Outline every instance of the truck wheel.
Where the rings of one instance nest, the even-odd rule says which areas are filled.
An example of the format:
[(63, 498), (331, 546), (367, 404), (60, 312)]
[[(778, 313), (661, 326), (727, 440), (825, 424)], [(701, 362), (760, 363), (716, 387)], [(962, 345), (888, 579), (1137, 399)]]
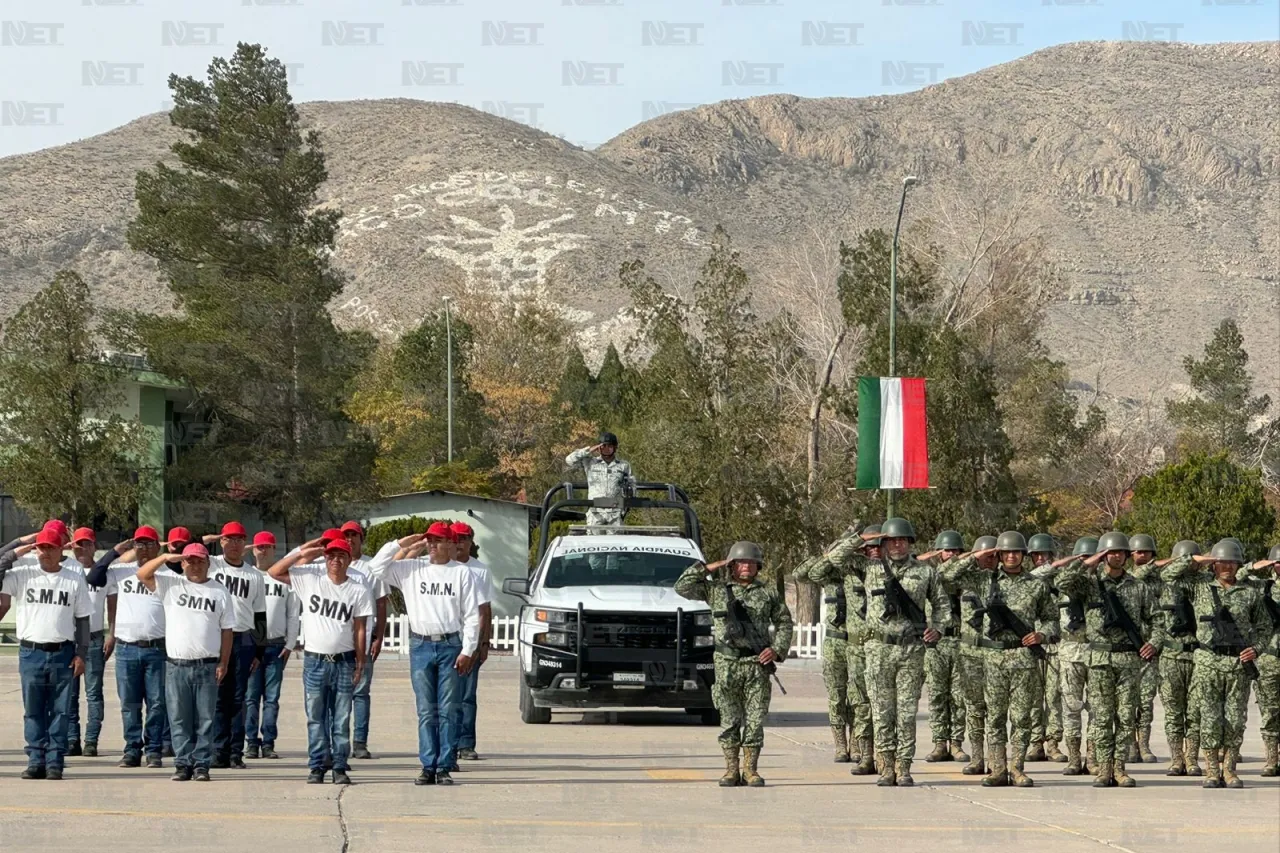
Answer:
[(522, 722), (528, 724), (548, 724), (551, 719), (551, 710), (547, 708), (540, 708), (535, 705), (530, 689), (521, 678), (519, 697), (519, 708)]
[(715, 707), (704, 709), (687, 709), (689, 713), (698, 716), (702, 725), (707, 726), (718, 726), (722, 723), (720, 713)]

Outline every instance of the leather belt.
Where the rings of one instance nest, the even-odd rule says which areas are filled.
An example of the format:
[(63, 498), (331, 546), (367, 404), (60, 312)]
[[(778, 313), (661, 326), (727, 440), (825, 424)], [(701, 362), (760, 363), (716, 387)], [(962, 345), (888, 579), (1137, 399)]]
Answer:
[(830, 639), (847, 640), (848, 638), (848, 633), (847, 631), (830, 627), (826, 627), (825, 632), (825, 637)]
[(282, 637), (280, 638), (273, 638), (266, 640), (264, 646), (267, 647), (282, 647), (286, 645), (286, 640)]
[(326, 662), (341, 662), (354, 661), (357, 653), (353, 650), (345, 652), (330, 654), (317, 653), (308, 651), (305, 653), (307, 658), (311, 658)]
[(748, 650), (740, 649), (719, 643), (716, 643), (714, 647), (716, 653), (724, 655), (731, 658), (738, 659), (750, 658), (757, 657)]
[(994, 640), (984, 637), (979, 637), (977, 640), (977, 645), (982, 648), (997, 650), (1009, 650), (1023, 648), (1021, 641), (1002, 641)]
[(181, 659), (167, 658), (167, 664), (177, 666), (184, 667), (208, 664), (218, 664), (221, 658), (215, 657), (206, 657), (208, 658), (188, 659)]
[(134, 641), (118, 639), (116, 643), (141, 648), (164, 648), (165, 644), (165, 637), (154, 638), (154, 639)]
[(1215, 654), (1224, 656), (1237, 657), (1242, 653), (1247, 646), (1231, 645), (1214, 645), (1204, 647)]
[(51, 652), (62, 651), (67, 645), (71, 645), (73, 641), (63, 641), (44, 643), (25, 640), (20, 640), (19, 644), (22, 648)]
[(1088, 644), (1090, 651), (1096, 651), (1114, 653), (1135, 653), (1139, 650), (1132, 643), (1110, 643), (1090, 642)]
[(915, 637), (909, 637), (897, 634), (889, 634), (878, 632), (872, 635), (870, 639), (880, 641), (890, 645), (904, 646), (915, 645), (920, 645), (924, 642), (919, 638)]
[(1199, 648), (1200, 644), (1196, 641), (1180, 642), (1169, 640), (1163, 640), (1161, 644), (1163, 649), (1175, 652), (1190, 652)]
[(455, 632), (440, 634), (421, 634), (411, 631), (410, 633), (413, 638), (429, 642), (445, 642), (460, 637), (460, 632)]
[(943, 637), (960, 637), (960, 631), (959, 626), (951, 626), (941, 633)]
[(103, 638), (105, 634), (105, 630), (98, 630), (90, 633), (90, 638), (91, 642)]

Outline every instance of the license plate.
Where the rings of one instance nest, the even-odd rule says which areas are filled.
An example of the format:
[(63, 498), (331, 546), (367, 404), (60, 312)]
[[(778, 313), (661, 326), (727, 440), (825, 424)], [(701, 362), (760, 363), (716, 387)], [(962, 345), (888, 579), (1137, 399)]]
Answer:
[(645, 681), (645, 674), (634, 672), (614, 672), (613, 677), (614, 683), (643, 684)]

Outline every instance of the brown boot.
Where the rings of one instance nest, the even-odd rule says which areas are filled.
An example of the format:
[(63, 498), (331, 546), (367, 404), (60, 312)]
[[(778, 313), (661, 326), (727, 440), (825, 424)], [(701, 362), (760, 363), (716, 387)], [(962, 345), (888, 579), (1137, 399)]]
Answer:
[(1090, 739), (1086, 739), (1083, 756), (1086, 768), (1091, 775), (1097, 775), (1099, 771), (1099, 765), (1097, 759), (1093, 741)]
[(933, 751), (927, 755), (925, 760), (931, 763), (952, 760), (950, 749), (947, 741), (936, 741)]
[(765, 780), (757, 773), (757, 768), (760, 751), (760, 747), (747, 747), (743, 746), (742, 780), (745, 785), (751, 787), (761, 787), (765, 785)]
[(1205, 788), (1225, 788), (1220, 758), (1221, 750), (1207, 749), (1204, 752), (1206, 769), (1204, 781), (1201, 785)]
[(1042, 741), (1031, 744), (1025, 756), (1025, 761), (1040, 762), (1048, 760)]
[(1068, 737), (1066, 741), (1067, 747), (1067, 765), (1063, 768), (1062, 775), (1074, 776), (1083, 775), (1085, 771), (1081, 754), (1081, 743), (1079, 737)]
[(849, 750), (849, 746), (847, 738), (847, 728), (843, 725), (831, 727), (835, 749), (834, 763), (847, 763), (851, 761)]
[(1139, 733), (1138, 742), (1138, 749), (1143, 763), (1158, 763), (1158, 758), (1152, 751), (1150, 747), (1151, 725), (1148, 724), (1143, 726)]
[(969, 764), (962, 769), (962, 774), (974, 776), (979, 775), (983, 775), (986, 771), (984, 760), (984, 744), (981, 738), (972, 742), (972, 756)]
[(895, 756), (895, 752), (883, 752), (877, 754), (877, 762), (880, 769), (880, 775), (876, 785), (882, 787), (891, 787), (897, 785)]
[(1119, 759), (1114, 762), (1113, 769), (1113, 775), (1117, 786), (1124, 788), (1132, 788), (1136, 787), (1136, 781), (1126, 773), (1126, 760)]
[(851, 775), (871, 775), (876, 772), (875, 759), (872, 739), (866, 738), (860, 740), (860, 752), (859, 759), (856, 765), (850, 769)]
[(896, 762), (896, 786), (901, 787), (911, 787), (915, 784), (910, 772), (912, 760), (908, 758), (906, 759), (898, 759)]
[(1171, 757), (1169, 766), (1165, 775), (1176, 777), (1186, 775), (1185, 760), (1181, 743), (1176, 743), (1170, 742)]
[(1242, 789), (1245, 785), (1236, 773), (1239, 753), (1237, 748), (1226, 750), (1226, 756), (1222, 768), (1222, 776), (1225, 787), (1233, 789)]
[(1132, 763), (1141, 763), (1142, 759), (1136, 737), (1129, 742), (1125, 751), (1125, 761)]
[(1111, 760), (1105, 760), (1097, 763), (1097, 770), (1093, 787), (1098, 788), (1107, 788), (1116, 786), (1116, 781), (1113, 774), (1113, 765)]
[(1270, 737), (1264, 736), (1263, 740), (1264, 746), (1264, 765), (1260, 774), (1263, 777), (1275, 777), (1280, 774), (1280, 745), (1275, 737)]
[(968, 762), (971, 758), (963, 749), (962, 740), (954, 740), (950, 742), (950, 754), (952, 760), (960, 762)]
[(983, 787), (1004, 787), (1010, 784), (1005, 755), (1003, 749), (994, 749), (988, 757), (990, 772), (982, 781)]
[(850, 763), (859, 763), (863, 752), (860, 746), (861, 741), (852, 737), (852, 732), (850, 729), (847, 739), (849, 749)]
[(738, 747), (722, 747), (726, 763), (726, 771), (719, 781), (719, 786), (724, 787), (734, 787), (741, 785), (741, 777), (739, 771), (739, 753), (740, 751)]
[(1027, 788), (1034, 787), (1034, 781), (1024, 773), (1024, 758), (1015, 753), (1009, 772), (1011, 784), (1021, 788)]
[(1200, 742), (1198, 738), (1187, 738), (1184, 755), (1186, 763), (1186, 776), (1201, 776), (1205, 773), (1199, 765), (1200, 749)]
[(1060, 751), (1058, 739), (1050, 739), (1045, 741), (1045, 754), (1048, 761), (1059, 763), (1065, 763), (1068, 759), (1066, 755)]

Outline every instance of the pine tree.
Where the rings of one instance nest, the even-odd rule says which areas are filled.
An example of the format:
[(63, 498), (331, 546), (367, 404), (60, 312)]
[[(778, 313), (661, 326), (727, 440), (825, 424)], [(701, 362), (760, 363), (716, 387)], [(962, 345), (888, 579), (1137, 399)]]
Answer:
[(1270, 396), (1252, 397), (1253, 379), (1247, 368), (1249, 357), (1243, 346), (1243, 338), (1234, 320), (1222, 320), (1204, 349), (1204, 359), (1197, 360), (1190, 356), (1184, 358), (1183, 365), (1197, 398), (1166, 402), (1166, 409), (1171, 422), (1182, 429), (1183, 444), (1194, 450), (1210, 451), (1225, 450), (1237, 461), (1255, 465), (1262, 434), (1253, 425), (1255, 420), (1264, 416), (1270, 407)]

